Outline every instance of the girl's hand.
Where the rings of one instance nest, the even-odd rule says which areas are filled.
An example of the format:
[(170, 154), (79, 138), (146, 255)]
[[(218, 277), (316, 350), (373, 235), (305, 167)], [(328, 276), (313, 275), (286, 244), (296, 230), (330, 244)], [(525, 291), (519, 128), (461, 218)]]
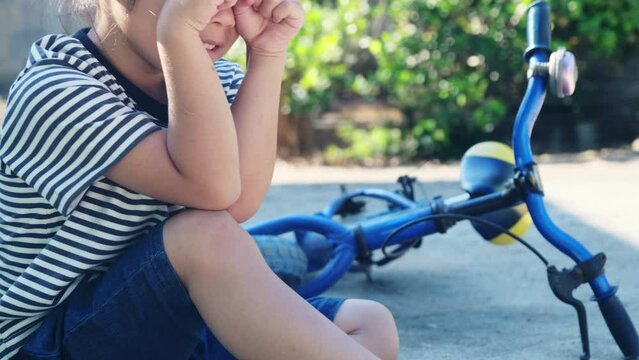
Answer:
[(237, 0), (167, 0), (163, 6), (158, 21), (158, 34), (163, 30), (174, 31), (174, 26), (183, 27), (194, 30), (197, 34), (204, 30), (206, 26), (210, 23), (212, 18), (221, 10), (234, 6)]
[(285, 54), (289, 43), (296, 35), (304, 22), (304, 11), (298, 0), (239, 0), (233, 8), (237, 32), (246, 41), (251, 54), (271, 56), (276, 56)]

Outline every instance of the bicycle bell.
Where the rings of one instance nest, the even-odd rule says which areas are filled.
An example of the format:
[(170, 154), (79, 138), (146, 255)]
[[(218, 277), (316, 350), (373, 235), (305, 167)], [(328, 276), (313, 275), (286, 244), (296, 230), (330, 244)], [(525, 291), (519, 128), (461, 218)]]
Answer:
[(578, 76), (578, 71), (576, 63), (575, 56), (564, 47), (560, 47), (557, 51), (553, 52), (550, 56), (549, 62), (533, 62), (529, 70), (529, 77), (535, 75), (549, 75), (549, 86), (552, 93), (559, 98), (570, 96), (574, 93)]

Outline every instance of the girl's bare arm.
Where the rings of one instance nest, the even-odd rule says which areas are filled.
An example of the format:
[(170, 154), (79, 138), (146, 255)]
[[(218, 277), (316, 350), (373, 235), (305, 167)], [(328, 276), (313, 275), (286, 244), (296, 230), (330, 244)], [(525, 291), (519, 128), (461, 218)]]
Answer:
[(252, 54), (249, 59), (246, 76), (233, 104), (232, 109), (238, 135), (242, 192), (238, 201), (229, 208), (229, 212), (240, 222), (247, 220), (257, 211), (264, 198), (271, 181), (276, 154), (276, 147), (278, 112), (281, 84), (285, 60), (285, 55), (269, 57)]
[[(209, 210), (221, 210), (227, 208), (236, 201), (240, 193), (239, 159), (237, 137), (234, 122), (220, 81), (200, 40), (197, 21), (184, 21), (188, 17), (180, 7), (179, 2), (167, 1), (158, 20), (158, 47), (167, 89), (169, 108), (169, 125), (167, 131), (159, 131), (150, 135), (129, 152), (122, 160), (108, 171), (106, 176), (123, 185), (154, 198), (190, 207)], [(211, 18), (216, 7), (208, 13), (201, 18)], [(202, 14), (201, 8), (193, 13)]]
[(238, 221), (244, 221), (254, 214), (263, 200), (271, 180), (275, 158), (279, 99), (282, 78), (288, 45), (300, 29), (304, 21), (304, 12), (298, 0), (240, 0), (233, 9), (238, 33), (243, 37), (250, 49), (247, 74), (232, 107), (239, 139), (240, 167), (242, 186), (242, 193), (237, 203), (228, 209)]

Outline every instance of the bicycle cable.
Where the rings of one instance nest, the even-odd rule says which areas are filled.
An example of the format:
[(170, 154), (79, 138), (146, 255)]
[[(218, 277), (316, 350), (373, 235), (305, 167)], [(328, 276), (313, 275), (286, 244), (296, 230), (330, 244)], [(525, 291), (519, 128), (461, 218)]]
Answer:
[(486, 226), (496, 229), (506, 234), (523, 245), (537, 256), (544, 264), (547, 268), (549, 264), (548, 260), (535, 248), (521, 237), (513, 233), (509, 230), (493, 222), (475, 216), (460, 214), (433, 214), (414, 220), (399, 227), (392, 231), (386, 238), (383, 243), (381, 248), (382, 252), (386, 258), (397, 258), (405, 254), (413, 245), (422, 238), (417, 238), (412, 241), (411, 246), (406, 247), (403, 251), (389, 254), (386, 249), (389, 245), (389, 242), (403, 230), (407, 228), (423, 222), (429, 221), (434, 219), (447, 218), (467, 220), (485, 225)]

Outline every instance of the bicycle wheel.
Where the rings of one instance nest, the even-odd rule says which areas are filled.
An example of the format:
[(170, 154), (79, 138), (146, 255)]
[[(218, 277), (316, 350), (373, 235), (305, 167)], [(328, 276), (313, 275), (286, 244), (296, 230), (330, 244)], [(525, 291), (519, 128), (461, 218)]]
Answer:
[(265, 260), (273, 272), (288, 285), (293, 289), (297, 289), (306, 275), (308, 266), (308, 260), (306, 255), (296, 242), (280, 238), (276, 236), (262, 235), (253, 236)]

